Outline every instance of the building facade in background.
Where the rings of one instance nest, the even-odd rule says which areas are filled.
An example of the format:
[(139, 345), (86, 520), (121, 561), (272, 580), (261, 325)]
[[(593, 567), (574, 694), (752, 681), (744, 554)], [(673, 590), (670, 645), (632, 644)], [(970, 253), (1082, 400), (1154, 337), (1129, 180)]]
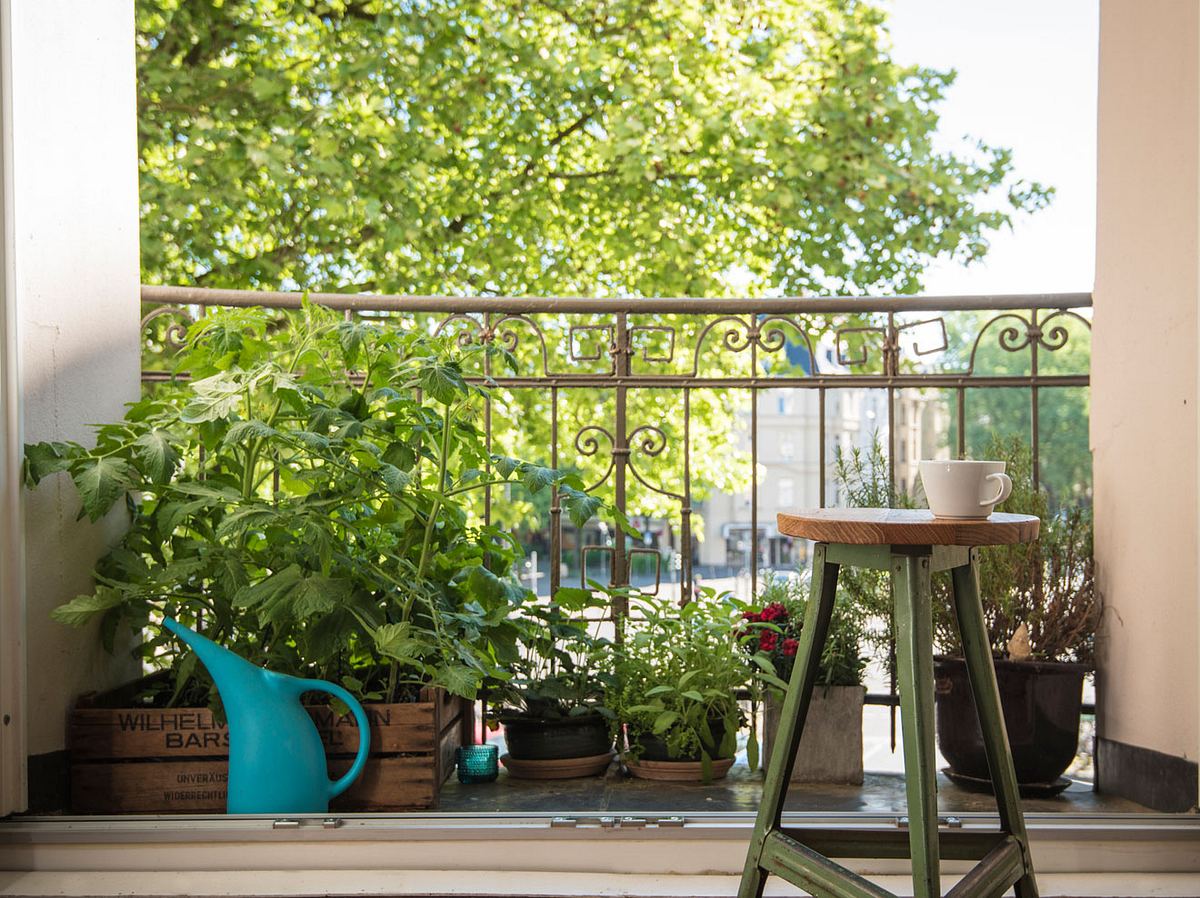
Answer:
[[(825, 456), (825, 505), (846, 505), (835, 476), (838, 453), (870, 452), (876, 440), (888, 450), (888, 394), (885, 390), (858, 388), (828, 389), (825, 402), (825, 445), (821, 447), (820, 400), (817, 390), (783, 388), (763, 390), (757, 394), (758, 519), (758, 569), (788, 569), (807, 561), (807, 542), (778, 534), (776, 514), (820, 506), (821, 456)], [(901, 492), (912, 494), (918, 487), (918, 462), (923, 458), (951, 457), (949, 445), (951, 414), (945, 399), (933, 392), (902, 390), (895, 393), (895, 485)], [(749, 569), (752, 551), (753, 505), (750, 487), (735, 493), (715, 493), (699, 504), (704, 536), (697, 543), (696, 563), (702, 576), (730, 576)], [(849, 373), (840, 364), (831, 338), (819, 344), (820, 370), (833, 373)], [(750, 457), (752, 417), (748, 408), (740, 417), (735, 440), (738, 451)]]

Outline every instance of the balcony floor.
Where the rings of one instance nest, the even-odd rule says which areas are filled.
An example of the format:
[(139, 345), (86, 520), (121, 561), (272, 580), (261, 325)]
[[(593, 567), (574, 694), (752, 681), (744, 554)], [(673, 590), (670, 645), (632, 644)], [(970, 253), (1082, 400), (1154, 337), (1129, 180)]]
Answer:
[[(557, 781), (536, 781), (511, 778), (503, 769), (497, 782), (462, 786), (453, 776), (441, 790), (439, 812), (532, 812), (566, 814), (756, 812), (762, 784), (762, 772), (752, 773), (740, 759), (726, 778), (708, 785), (653, 782), (626, 777), (615, 762), (605, 776)], [(789, 792), (786, 810), (822, 812), (906, 813), (904, 777), (898, 773), (868, 773), (862, 786), (795, 784)], [(1059, 796), (1026, 799), (1022, 802), (1027, 813), (1119, 814), (1151, 811), (1135, 802), (1095, 792), (1089, 782), (1076, 781)], [(993, 796), (968, 791), (939, 774), (938, 805), (942, 813), (995, 812)]]

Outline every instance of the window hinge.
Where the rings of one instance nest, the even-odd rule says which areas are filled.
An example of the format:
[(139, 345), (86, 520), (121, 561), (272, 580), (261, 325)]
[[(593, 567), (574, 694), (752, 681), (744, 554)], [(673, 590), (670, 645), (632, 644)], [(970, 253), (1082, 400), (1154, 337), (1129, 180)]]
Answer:
[(665, 828), (674, 827), (683, 827), (686, 822), (684, 816), (675, 815), (662, 817), (620, 816), (585, 816), (581, 817), (561, 816), (553, 817), (549, 825), (553, 828), (566, 828), (637, 829), (651, 827)]
[(288, 819), (277, 819), (273, 821), (272, 826), (273, 829), (298, 829), (301, 824), (299, 820), (295, 819)]
[[(961, 828), (963, 824), (960, 817), (952, 816), (938, 816), (938, 827)], [(901, 816), (896, 819), (896, 826), (900, 828), (907, 828), (909, 825), (909, 816)]]

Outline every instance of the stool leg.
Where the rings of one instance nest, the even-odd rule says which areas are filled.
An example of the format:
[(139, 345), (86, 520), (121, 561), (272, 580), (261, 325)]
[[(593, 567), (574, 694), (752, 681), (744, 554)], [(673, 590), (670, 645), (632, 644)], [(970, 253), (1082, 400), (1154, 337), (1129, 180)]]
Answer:
[(787, 693), (781, 713), (769, 764), (764, 780), (763, 793), (738, 895), (742, 898), (761, 898), (766, 875), (759, 865), (763, 846), (769, 834), (780, 826), (782, 810), (814, 685), (836, 595), (838, 565), (825, 562), (826, 546), (818, 543), (814, 553), (811, 578), (811, 591)]
[(941, 895), (933, 714), (932, 625), (930, 556), (895, 555), (892, 567), (897, 634), (896, 651), (901, 708), (910, 847), (915, 898), (934, 898)]
[(1002, 828), (1020, 843), (1026, 874), (1014, 884), (1017, 898), (1037, 898), (1038, 894), (1028, 847), (1028, 841), (1019, 799), (1017, 781), (996, 681), (991, 651), (978, 588), (975, 551), (972, 551), (971, 563), (952, 569), (954, 605), (971, 687), (979, 720)]

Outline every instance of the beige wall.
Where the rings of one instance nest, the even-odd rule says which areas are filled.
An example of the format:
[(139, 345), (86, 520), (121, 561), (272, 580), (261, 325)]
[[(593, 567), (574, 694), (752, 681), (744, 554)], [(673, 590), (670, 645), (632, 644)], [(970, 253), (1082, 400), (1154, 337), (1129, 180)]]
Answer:
[(1197, 722), (1198, 697), (1197, 504), (1197, 315), (1200, 146), (1198, 142), (1200, 4), (1178, 0), (1104, 0), (1101, 5), (1098, 133), (1098, 225), (1093, 348), (1091, 437), (1094, 455), (1097, 576), (1106, 607), (1098, 691), (1100, 736), (1196, 761), (1200, 737)]
[[(24, 440), (90, 440), (89, 423), (117, 420), (139, 391), (137, 146), (132, 0), (19, 0), (11, 4), (11, 61), (12, 183), (11, 208), (13, 285), (20, 345)], [(26, 610), (28, 625), (28, 752), (38, 754), (63, 748), (66, 712), (76, 693), (105, 685), (131, 673), (129, 658), (111, 659), (100, 649), (95, 633), (74, 631), (48, 619), (52, 607), (91, 588), (90, 569), (109, 541), (119, 536), (123, 512), (95, 527), (75, 520), (79, 505), (73, 485), (60, 475), (26, 497)]]

